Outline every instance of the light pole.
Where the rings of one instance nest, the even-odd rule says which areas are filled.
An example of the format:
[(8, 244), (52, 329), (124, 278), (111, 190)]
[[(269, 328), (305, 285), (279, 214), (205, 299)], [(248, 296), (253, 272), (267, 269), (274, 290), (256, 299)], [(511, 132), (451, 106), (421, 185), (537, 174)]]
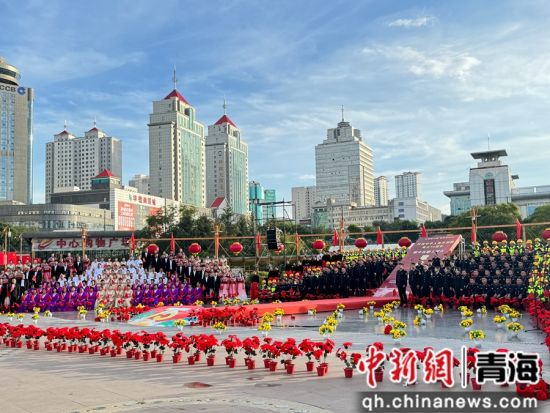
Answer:
[(82, 242), (82, 260), (84, 260), (86, 248), (86, 241), (88, 233), (88, 232), (85, 226), (84, 225), (81, 229), (80, 233)]
[(8, 249), (8, 241), (11, 237), (12, 234), (10, 229), (9, 226), (5, 226), (3, 230), (4, 236), (4, 266), (7, 267), (8, 263), (7, 253)]

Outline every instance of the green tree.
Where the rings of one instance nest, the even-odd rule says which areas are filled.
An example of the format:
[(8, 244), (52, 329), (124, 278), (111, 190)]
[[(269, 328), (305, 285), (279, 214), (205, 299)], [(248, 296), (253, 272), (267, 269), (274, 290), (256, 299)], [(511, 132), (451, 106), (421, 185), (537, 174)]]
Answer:
[(550, 222), (550, 205), (544, 205), (537, 207), (533, 213), (525, 220), (526, 223), (549, 222)]

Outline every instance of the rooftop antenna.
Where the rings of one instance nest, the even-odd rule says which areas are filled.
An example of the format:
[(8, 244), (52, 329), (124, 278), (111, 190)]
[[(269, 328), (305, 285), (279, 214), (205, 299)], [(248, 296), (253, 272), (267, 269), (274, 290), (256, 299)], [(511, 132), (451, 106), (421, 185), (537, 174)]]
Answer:
[(489, 151), (490, 149), (490, 133), (488, 133), (487, 136), (487, 145)]
[(228, 104), (227, 104), (225, 95), (224, 93), (223, 105), (222, 105), (224, 113), (225, 116), (226, 114), (226, 110), (228, 106)]
[(175, 91), (177, 88), (177, 82), (176, 71), (176, 67), (174, 64), (173, 75), (173, 79), (172, 77), (174, 89)]
[(94, 115), (93, 126), (95, 129), (97, 125), (96, 118)]
[(341, 121), (344, 122), (344, 105), (341, 105), (341, 111), (342, 117)]
[(64, 120), (64, 130), (67, 130), (67, 120)]

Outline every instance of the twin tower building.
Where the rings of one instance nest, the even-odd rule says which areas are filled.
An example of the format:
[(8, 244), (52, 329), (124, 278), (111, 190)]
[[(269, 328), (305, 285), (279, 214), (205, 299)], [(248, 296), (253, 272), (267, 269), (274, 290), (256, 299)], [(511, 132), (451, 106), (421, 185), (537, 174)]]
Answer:
[(237, 214), (248, 214), (248, 144), (241, 139), (240, 130), (225, 113), (212, 125), (208, 126), (208, 132), (206, 138), (204, 127), (197, 119), (195, 110), (173, 84), (175, 89), (162, 100), (153, 102), (153, 112), (150, 116), (149, 127), (149, 165), (150, 169), (149, 182), (150, 194), (174, 200), (184, 204), (200, 207), (210, 207), (217, 198), (224, 197), (228, 206)]

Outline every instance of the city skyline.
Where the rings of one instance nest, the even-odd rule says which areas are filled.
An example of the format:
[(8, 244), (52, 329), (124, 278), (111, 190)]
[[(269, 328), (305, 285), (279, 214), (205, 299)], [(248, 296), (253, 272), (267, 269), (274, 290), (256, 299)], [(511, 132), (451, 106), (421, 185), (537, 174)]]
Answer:
[[(519, 5), (513, 2), (502, 2), (497, 9), (472, 2), (440, 5), (436, 2), (420, 2), (404, 7), (401, 3), (341, 2), (313, 6), (306, 2), (294, 10), (292, 2), (283, 2), (267, 11), (252, 3), (220, 3), (218, 8), (191, 2), (186, 9), (177, 2), (165, 2), (162, 15), (152, 12), (154, 5), (132, 3), (132, 13), (118, 13), (128, 6), (100, 1), (93, 7), (35, 2), (16, 6), (2, 0), (4, 28), (11, 34), (0, 41), (0, 54), (21, 71), (21, 85), (35, 88), (34, 125), (34, 202), (43, 202), (45, 142), (61, 129), (66, 118), (69, 131), (89, 130), (95, 117), (99, 128), (119, 137), (123, 143), (123, 183), (137, 173), (149, 173), (141, 160), (148, 152), (147, 118), (152, 103), (170, 92), (172, 67), (178, 67), (178, 89), (198, 111), (201, 124), (209, 125), (221, 116), (224, 93), (230, 101), (228, 113), (249, 139), (249, 177), (277, 190), (279, 198), (291, 199), (291, 186), (313, 186), (315, 171), (314, 147), (340, 118), (340, 105), (345, 104), (346, 119), (362, 131), (365, 142), (374, 149), (374, 174), (391, 177), (405, 170), (419, 170), (426, 178), (423, 183), (424, 199), (447, 213), (450, 205), (443, 193), (454, 182), (462, 181), (469, 153), (486, 149), (489, 133), (491, 149), (506, 149), (521, 186), (546, 184), (532, 163), (541, 163), (550, 156), (549, 139), (550, 121), (545, 117), (550, 80), (543, 70), (550, 62), (546, 21), (549, 11), (537, 2)], [(227, 26), (204, 27), (204, 22), (218, 18), (230, 20), (248, 21), (238, 32)], [(118, 15), (117, 26), (107, 29), (99, 16)], [(81, 15), (98, 22), (82, 30)], [(233, 58), (221, 61), (219, 55), (230, 49)], [(338, 30), (344, 22), (355, 27), (353, 31)], [(186, 40), (186, 49), (179, 51), (175, 46)]]

